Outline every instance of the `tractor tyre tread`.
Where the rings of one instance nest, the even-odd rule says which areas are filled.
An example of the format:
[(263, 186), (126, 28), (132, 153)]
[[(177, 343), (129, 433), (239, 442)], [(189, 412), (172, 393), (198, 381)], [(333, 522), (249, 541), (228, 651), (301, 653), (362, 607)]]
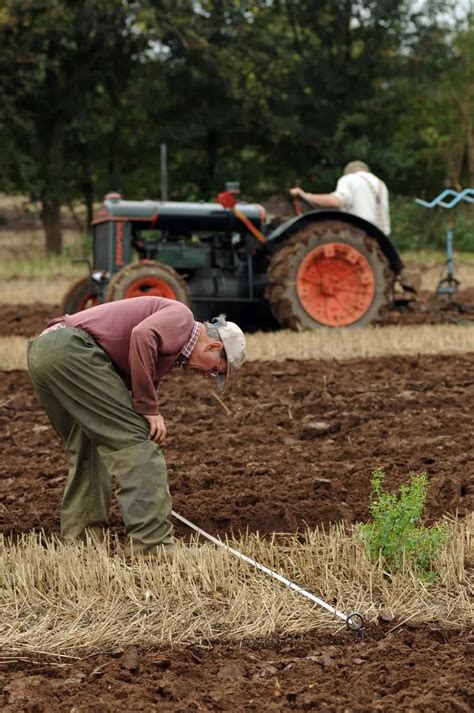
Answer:
[(178, 301), (183, 302), (186, 306), (191, 307), (192, 303), (190, 292), (187, 284), (182, 276), (173, 268), (161, 262), (149, 261), (129, 264), (113, 276), (108, 285), (105, 297), (107, 303), (109, 302), (125, 298), (126, 291), (130, 285), (135, 280), (146, 277), (151, 275), (158, 276), (169, 284), (175, 293)]
[(383, 284), (378, 286), (373, 303), (364, 315), (351, 326), (361, 326), (380, 318), (382, 311), (392, 297), (395, 277), (388, 260), (383, 253), (376, 240), (360, 229), (341, 221), (334, 220), (311, 223), (290, 237), (272, 258), (268, 272), (268, 285), (265, 295), (270, 304), (273, 315), (281, 326), (296, 331), (326, 327), (307, 315), (302, 317), (302, 311), (295, 288), (296, 276), (294, 262), (301, 254), (300, 264), (310, 246), (314, 247), (327, 241), (327, 236), (331, 235), (331, 242), (342, 241), (348, 238), (359, 243), (359, 249), (366, 253), (377, 263)]
[(92, 304), (87, 306), (94, 306), (99, 303), (99, 300), (91, 289), (89, 277), (83, 277), (73, 283), (63, 297), (61, 305), (61, 314), (74, 314), (81, 311), (86, 308), (88, 300), (92, 300)]

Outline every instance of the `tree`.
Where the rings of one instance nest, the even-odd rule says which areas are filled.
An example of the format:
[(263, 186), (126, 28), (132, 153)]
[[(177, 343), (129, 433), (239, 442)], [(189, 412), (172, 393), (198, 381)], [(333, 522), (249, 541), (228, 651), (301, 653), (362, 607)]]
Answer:
[(0, 189), (30, 194), (41, 199), (48, 251), (60, 251), (59, 206), (80, 199), (86, 204), (90, 221), (93, 202), (105, 191), (115, 189), (137, 199), (156, 195), (159, 178), (159, 147), (162, 142), (169, 144), (171, 196), (182, 199), (212, 197), (228, 179), (241, 180), (245, 194), (256, 201), (286, 189), (296, 178), (317, 190), (329, 190), (347, 161), (357, 157), (365, 160), (399, 192), (432, 190), (448, 175), (453, 184), (472, 174), (474, 157), (473, 136), (472, 28), (455, 28), (445, 10), (453, 0), (320, 0), (178, 0), (4, 0), (0, 16), (0, 93), (0, 126), (3, 150), (0, 156)]
[[(46, 250), (53, 253), (61, 253), (60, 206), (82, 195), (91, 205), (95, 175), (94, 163), (104, 161), (104, 146), (110, 146), (117, 134), (120, 122), (122, 89), (127, 83), (143, 49), (144, 39), (134, 28), (134, 18), (140, 8), (118, 0), (103, 0), (99, 3), (89, 0), (4, 0), (3, 10), (0, 14), (0, 43), (3, 49), (0, 64), (0, 93), (8, 99), (0, 110), (0, 125), (3, 143), (7, 148), (0, 160), (1, 182), (4, 188), (28, 194), (41, 201), (41, 214), (46, 236)], [(114, 174), (113, 156), (109, 151), (109, 173)]]

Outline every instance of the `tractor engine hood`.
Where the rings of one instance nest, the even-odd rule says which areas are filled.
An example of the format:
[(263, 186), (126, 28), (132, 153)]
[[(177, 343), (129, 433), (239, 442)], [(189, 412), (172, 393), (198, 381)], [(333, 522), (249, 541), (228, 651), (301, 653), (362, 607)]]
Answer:
[[(105, 198), (103, 204), (94, 214), (93, 225), (113, 221), (139, 223), (142, 228), (149, 229), (169, 230), (173, 232), (219, 231), (245, 232), (245, 227), (234, 215), (231, 211), (225, 208), (218, 203), (157, 201), (148, 200), (140, 201), (124, 201), (119, 194), (108, 194)], [(266, 212), (262, 205), (256, 204), (238, 203), (237, 208), (259, 229), (266, 221)]]

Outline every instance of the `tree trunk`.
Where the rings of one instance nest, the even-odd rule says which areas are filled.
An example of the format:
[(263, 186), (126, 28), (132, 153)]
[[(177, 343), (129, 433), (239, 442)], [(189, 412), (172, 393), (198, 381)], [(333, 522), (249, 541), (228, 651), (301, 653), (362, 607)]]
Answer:
[(41, 218), (46, 238), (46, 250), (48, 254), (54, 254), (59, 255), (62, 251), (62, 234), (60, 220), (60, 203), (57, 199), (42, 197), (42, 203)]
[(463, 105), (463, 116), (466, 134), (466, 156), (468, 179), (468, 185), (472, 186), (474, 182), (474, 135), (472, 117), (472, 109), (474, 102), (472, 99), (474, 92), (470, 91)]
[(48, 140), (45, 146), (43, 185), (40, 196), (42, 204), (41, 217), (45, 234), (45, 247), (48, 254), (61, 254), (63, 245), (60, 217), (61, 199), (64, 195), (62, 188), (64, 177), (64, 139), (65, 127), (63, 121), (55, 121), (47, 133)]
[(109, 153), (108, 158), (108, 185), (107, 192), (112, 191), (119, 191), (120, 193), (121, 188), (119, 181), (117, 160), (119, 143), (119, 137), (120, 127), (118, 119), (114, 124), (110, 136), (108, 144)]
[(86, 207), (86, 232), (89, 233), (91, 232), (91, 227), (93, 216), (94, 187), (92, 180), (86, 180), (83, 185), (83, 192), (84, 200)]
[(214, 129), (210, 129), (207, 133), (206, 142), (206, 160), (204, 168), (203, 179), (201, 182), (201, 189), (203, 194), (206, 195), (212, 190), (216, 167), (217, 163), (219, 140), (218, 132)]

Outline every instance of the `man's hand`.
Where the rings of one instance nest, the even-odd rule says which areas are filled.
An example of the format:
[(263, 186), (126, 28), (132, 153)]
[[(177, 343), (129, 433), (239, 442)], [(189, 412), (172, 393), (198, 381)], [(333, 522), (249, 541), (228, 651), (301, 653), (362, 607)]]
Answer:
[(290, 189), (290, 195), (294, 198), (296, 198), (301, 197), (301, 196), (303, 192), (301, 188), (299, 187), (294, 187)]
[(163, 417), (160, 415), (144, 415), (144, 417), (148, 422), (150, 426), (149, 435), (149, 439), (154, 441), (158, 443), (159, 445), (163, 445), (166, 437), (166, 426)]

